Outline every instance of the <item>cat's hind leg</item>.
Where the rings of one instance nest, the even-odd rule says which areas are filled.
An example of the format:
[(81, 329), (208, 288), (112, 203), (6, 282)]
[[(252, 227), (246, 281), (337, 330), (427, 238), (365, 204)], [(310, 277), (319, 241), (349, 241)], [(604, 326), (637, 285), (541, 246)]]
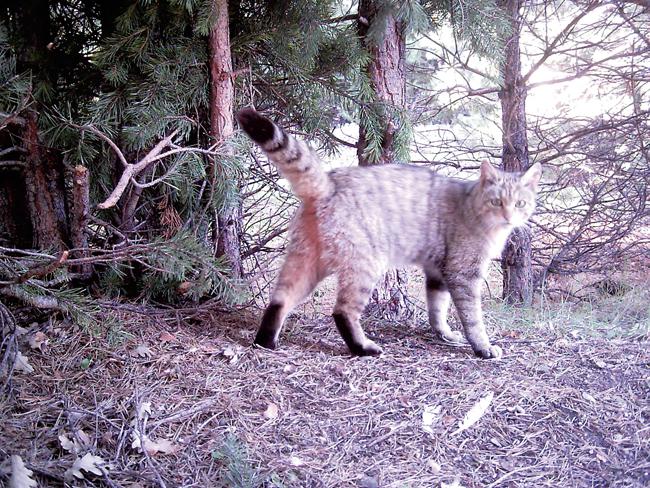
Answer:
[(370, 296), (376, 280), (376, 276), (363, 270), (346, 270), (345, 274), (339, 275), (338, 294), (333, 316), (337, 328), (351, 353), (357, 356), (375, 356), (382, 354), (382, 349), (374, 342), (366, 337), (359, 320), (361, 315)]
[(293, 250), (287, 255), (273, 292), (270, 302), (263, 315), (261, 323), (253, 343), (268, 349), (276, 349), (278, 344), (278, 338), (286, 317), (298, 305), (313, 291), (323, 277), (315, 253), (303, 250)]
[(447, 319), (451, 298), (448, 288), (441, 273), (436, 270), (425, 270), (426, 295), (429, 321), (433, 333), (444, 341), (452, 343), (461, 343), (465, 342), (463, 334), (459, 331), (454, 331), (449, 327)]

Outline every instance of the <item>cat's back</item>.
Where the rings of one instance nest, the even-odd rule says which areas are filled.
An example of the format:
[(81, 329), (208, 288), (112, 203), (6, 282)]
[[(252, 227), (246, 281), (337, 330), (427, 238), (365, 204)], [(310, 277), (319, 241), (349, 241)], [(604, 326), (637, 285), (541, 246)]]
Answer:
[(456, 207), (454, 195), (462, 193), (462, 181), (439, 176), (427, 168), (397, 164), (366, 167), (339, 168), (328, 173), (334, 188), (328, 199), (320, 202), (318, 214), (321, 231), (327, 240), (339, 243), (333, 252), (341, 254), (341, 248), (354, 247), (359, 251), (387, 257), (391, 263), (417, 261), (422, 251), (434, 243), (431, 239), (441, 238), (440, 232), (448, 219), (445, 214)]
[(407, 198), (411, 195), (415, 196), (427, 190), (432, 181), (436, 177), (434, 173), (426, 168), (412, 166), (400, 164), (381, 164), (383, 165), (349, 167), (336, 169), (329, 172), (330, 178), (334, 184), (334, 194), (343, 195), (347, 197), (356, 196), (361, 199), (377, 199), (384, 202), (392, 196), (398, 196), (402, 199)]
[(468, 182), (439, 175), (427, 168), (402, 164), (385, 164), (376, 166), (339, 168), (328, 173), (334, 185), (333, 195), (335, 200), (347, 200), (347, 203), (355, 203), (405, 212), (414, 210), (419, 207), (430, 207), (441, 203), (446, 200), (454, 202), (466, 193)]

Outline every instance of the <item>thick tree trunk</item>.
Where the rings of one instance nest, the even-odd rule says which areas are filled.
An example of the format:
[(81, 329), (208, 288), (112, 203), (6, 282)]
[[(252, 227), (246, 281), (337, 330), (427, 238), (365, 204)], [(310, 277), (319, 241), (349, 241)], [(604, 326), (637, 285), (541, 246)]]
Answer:
[[(23, 173), (26, 205), (32, 233), (30, 246), (55, 250), (63, 250), (66, 244), (67, 229), (65, 195), (63, 180), (63, 168), (60, 161), (47, 151), (42, 145), (38, 127), (38, 105), (39, 99), (36, 104), (22, 114), (24, 122), (19, 129), (23, 147), (25, 162)], [(8, 4), (15, 16), (15, 21), (25, 34), (17, 50), (17, 72), (29, 71), (32, 75), (33, 91), (41, 84), (53, 85), (48, 66), (50, 59), (47, 48), (48, 43), (52, 41), (50, 21), (50, 6), (48, 0), (26, 0), (19, 2), (14, 0)]]
[(37, 115), (30, 110), (26, 116), (26, 127), (24, 133), (24, 141), (26, 152), (25, 182), (27, 199), (33, 233), (33, 240), (32, 245), (37, 248), (54, 250), (58, 251), (65, 248), (65, 229), (59, 218), (60, 208), (60, 203), (64, 201), (64, 195), (59, 193), (58, 185), (52, 181), (52, 173), (56, 172), (56, 168), (47, 168), (47, 157), (40, 143), (37, 125)]
[[(390, 14), (386, 20), (384, 37), (379, 44), (366, 42), (366, 46), (371, 56), (371, 61), (368, 67), (368, 74), (377, 102), (400, 108), (405, 107), (406, 93), (405, 56), (405, 35), (403, 25)], [(378, 162), (369, 162), (363, 153), (366, 147), (366, 132), (364, 127), (360, 124), (357, 151), (359, 164), (363, 166), (373, 164), (394, 162), (394, 144), (395, 134), (398, 129), (391, 121), (387, 119), (383, 134), (382, 153)], [(359, 5), (359, 13), (358, 30), (361, 38), (365, 40), (369, 29), (377, 13), (376, 0), (360, 0)]]
[[(228, 0), (214, 0), (214, 9), (216, 13), (215, 23), (209, 37), (210, 69), (210, 135), (215, 142), (223, 142), (232, 136), (234, 129), (233, 115), (234, 89), (229, 30)], [(226, 256), (231, 266), (232, 277), (240, 277), (242, 273), (242, 265), (240, 249), (240, 241), (242, 212), (240, 202), (231, 202), (218, 213), (215, 224), (216, 252), (217, 256)], [(213, 187), (217, 178), (233, 177), (221, 171), (216, 161), (213, 161), (210, 170)]]
[[(380, 43), (376, 44), (367, 39), (367, 33), (377, 14), (377, 4), (375, 0), (360, 0), (358, 30), (361, 38), (365, 40), (367, 48), (371, 56), (371, 61), (368, 67), (368, 74), (377, 102), (384, 103), (388, 106), (401, 108), (405, 106), (406, 94), (405, 59), (405, 39), (404, 26), (391, 15), (386, 18), (385, 31)], [(379, 314), (387, 318), (393, 318), (411, 313), (407, 304), (405, 290), (408, 280), (405, 270), (393, 270), (388, 272), (374, 290), (369, 305), (371, 313)], [(395, 163), (394, 146), (395, 135), (398, 128), (387, 116), (382, 141), (382, 150), (379, 160), (375, 162), (369, 161), (364, 154), (367, 144), (365, 128), (360, 124), (357, 151), (360, 166)]]
[[(502, 0), (501, 5), (510, 19), (512, 30), (510, 37), (506, 40), (503, 70), (503, 86), (499, 93), (502, 111), (503, 149), (503, 169), (507, 171), (525, 171), (529, 166), (526, 113), (525, 109), (526, 87), (521, 75), (520, 50), (519, 46), (521, 25), (520, 9), (522, 0)], [(533, 285), (531, 255), (531, 236), (529, 228), (519, 228), (514, 231), (507, 243), (502, 256), (503, 284), (503, 297), (508, 303), (522, 305), (531, 305)]]

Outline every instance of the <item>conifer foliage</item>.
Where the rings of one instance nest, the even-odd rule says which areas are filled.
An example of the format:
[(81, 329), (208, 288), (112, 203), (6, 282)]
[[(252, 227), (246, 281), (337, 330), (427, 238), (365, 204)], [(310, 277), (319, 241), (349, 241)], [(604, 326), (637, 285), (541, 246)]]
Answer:
[[(241, 266), (232, 259), (240, 250), (245, 255), (251, 242), (241, 229), (241, 189), (249, 162), (247, 145), (232, 129), (232, 119), (219, 129), (214, 121), (230, 117), (233, 109), (251, 103), (317, 138), (328, 151), (335, 147), (330, 131), (339, 117), (356, 117), (361, 66), (367, 59), (352, 24), (336, 19), (338, 3), (309, 0), (298, 2), (232, 2), (208, 0), (119, 0), (112, 3), (74, 0), (11, 1), (0, 10), (0, 54), (4, 61), (0, 73), (0, 138), (3, 146), (0, 185), (3, 272), (0, 293), (14, 298), (45, 297), (58, 309), (70, 286), (95, 287), (105, 295), (150, 297), (174, 301), (210, 295), (228, 302), (242, 298)], [(227, 29), (231, 44), (224, 46), (224, 58), (233, 64), (211, 72), (216, 37)], [(225, 80), (230, 86), (230, 107), (223, 107), (210, 88)], [(223, 245), (227, 229), (230, 248)], [(36, 249), (25, 254), (14, 249)], [(36, 15), (41, 21), (28, 26)]]

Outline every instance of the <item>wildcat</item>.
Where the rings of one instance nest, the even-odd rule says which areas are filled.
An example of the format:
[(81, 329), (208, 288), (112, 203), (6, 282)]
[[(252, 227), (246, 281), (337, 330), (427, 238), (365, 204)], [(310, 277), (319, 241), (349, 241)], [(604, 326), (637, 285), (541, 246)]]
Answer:
[(512, 229), (525, 224), (534, 211), (537, 188), (541, 175), (541, 165), (535, 164), (524, 173), (505, 173), (485, 161), (481, 164), (479, 181), (466, 181), (440, 176), (425, 168), (402, 165), (380, 165), (368, 167), (353, 167), (324, 171), (315, 152), (304, 142), (289, 135), (281, 128), (250, 107), (236, 114), (240, 127), (256, 142), (289, 182), (302, 203), (294, 219), (286, 258), (254, 342), (267, 349), (276, 349), (283, 322), (292, 309), (307, 297), (321, 280), (332, 273), (338, 277), (338, 294), (333, 316), (337, 328), (352, 354), (360, 356), (381, 354), (382, 349), (364, 334), (359, 319), (375, 284), (388, 268), (412, 264), (418, 264), (425, 273), (427, 302), (430, 324), (435, 334), (447, 341), (458, 342), (463, 337), (447, 325), (447, 313), (452, 298), (456, 307), (467, 339), (476, 355), (482, 358), (499, 358), (502, 354), (500, 347), (490, 343), (482, 318), (480, 290), (490, 259), (498, 258)]

